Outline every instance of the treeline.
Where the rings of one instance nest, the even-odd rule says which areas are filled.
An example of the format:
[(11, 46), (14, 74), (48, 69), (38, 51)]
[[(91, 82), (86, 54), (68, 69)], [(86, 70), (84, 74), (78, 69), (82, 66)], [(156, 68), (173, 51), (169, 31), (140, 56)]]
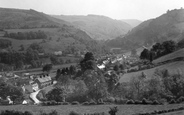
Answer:
[(42, 39), (46, 39), (47, 37), (47, 36), (44, 31), (40, 31), (40, 30), (36, 32), (31, 31), (29, 32), (24, 32), (10, 33), (6, 32), (4, 35), (4, 37), (7, 37), (19, 40), (27, 40)]
[(143, 50), (140, 55), (140, 59), (145, 59), (150, 60), (151, 63), (153, 60), (165, 55), (173, 52), (177, 49), (178, 49), (178, 44), (175, 42), (171, 40), (167, 41), (166, 41), (162, 43), (158, 43), (154, 44), (150, 50), (146, 49)]

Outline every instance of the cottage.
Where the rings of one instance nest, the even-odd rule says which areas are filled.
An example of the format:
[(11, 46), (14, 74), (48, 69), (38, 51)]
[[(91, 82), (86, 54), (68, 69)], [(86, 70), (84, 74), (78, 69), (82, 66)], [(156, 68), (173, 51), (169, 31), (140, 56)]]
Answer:
[(38, 86), (39, 89), (41, 89), (48, 86), (52, 84), (52, 80), (50, 76), (47, 74), (48, 75), (43, 74), (41, 75), (40, 75), (36, 78), (38, 79), (34, 79), (36, 80), (31, 84), (35, 84), (32, 86), (34, 87)]

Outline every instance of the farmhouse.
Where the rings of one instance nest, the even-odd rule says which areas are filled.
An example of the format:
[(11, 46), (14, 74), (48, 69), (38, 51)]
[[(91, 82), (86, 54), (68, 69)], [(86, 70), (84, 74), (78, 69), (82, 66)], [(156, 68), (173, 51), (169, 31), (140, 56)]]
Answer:
[(32, 84), (33, 89), (34, 88), (35, 88), (39, 87), (37, 88), (41, 89), (48, 86), (52, 84), (52, 80), (50, 76), (47, 74), (41, 74), (37, 76), (37, 77)]

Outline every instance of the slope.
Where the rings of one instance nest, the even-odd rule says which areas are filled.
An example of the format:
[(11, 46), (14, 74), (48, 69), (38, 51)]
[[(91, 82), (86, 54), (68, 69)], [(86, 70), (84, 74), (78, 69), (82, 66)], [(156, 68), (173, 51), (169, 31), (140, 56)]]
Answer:
[(133, 28), (137, 26), (141, 23), (142, 23), (142, 21), (135, 19), (122, 19), (121, 21), (128, 23), (130, 26), (131, 24), (132, 29)]
[(16, 9), (0, 8), (0, 15), (1, 19), (0, 24), (0, 28), (3, 29), (21, 28), (25, 29), (30, 28), (47, 27), (57, 27), (64, 24), (69, 24), (68, 22), (61, 20), (56, 19), (45, 14), (31, 9), (29, 10)]
[(79, 28), (83, 30), (93, 38), (97, 40), (102, 40), (113, 39), (120, 35), (125, 34), (131, 29), (131, 26), (128, 24), (124, 22), (118, 20), (114, 20), (110, 18), (103, 16), (96, 15), (78, 16), (70, 16), (60, 15), (58, 16), (54, 15), (53, 17), (61, 19), (72, 23), (74, 26)]
[[(43, 13), (38, 12), (34, 10), (11, 9), (5, 8), (0, 8), (0, 18), (1, 16), (0, 23), (0, 39), (6, 39), (11, 41), (12, 43), (12, 49), (16, 50), (17, 52), (22, 44), (25, 50), (31, 43), (38, 42), (44, 49), (47, 53), (52, 53), (55, 51), (63, 51), (69, 53), (75, 53), (79, 51), (90, 51), (97, 52), (101, 51), (101, 48), (103, 51), (103, 46), (94, 40), (85, 32), (72, 26), (69, 22), (64, 21), (60, 19), (57, 19)], [(38, 35), (36, 33), (40, 32), (45, 36), (44, 39), (40, 37), (34, 37)], [(12, 36), (3, 36), (6, 34), (10, 35)]]
[[(139, 47), (143, 45), (150, 45), (156, 42), (162, 42), (166, 40), (173, 40), (177, 41), (181, 39), (182, 38), (182, 34), (184, 31), (184, 9), (176, 9), (169, 11), (168, 12), (154, 19), (152, 19), (145, 21), (137, 26), (138, 27), (133, 28), (129, 33), (122, 37), (119, 37), (115, 40), (117, 41), (110, 41), (108, 45), (113, 46), (117, 45), (114, 42), (118, 43), (117, 46), (120, 47), (124, 45), (128, 40), (128, 46), (133, 45), (131, 44), (136, 44), (135, 47)], [(126, 46), (122, 48), (127, 48)]]

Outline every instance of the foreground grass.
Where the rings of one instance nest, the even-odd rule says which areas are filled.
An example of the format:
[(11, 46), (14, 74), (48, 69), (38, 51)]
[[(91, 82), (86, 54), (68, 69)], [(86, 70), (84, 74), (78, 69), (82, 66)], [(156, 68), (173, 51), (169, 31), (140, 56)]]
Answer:
[[(56, 110), (59, 114), (60, 115), (67, 115), (72, 111), (74, 111), (80, 113), (89, 113), (100, 112), (104, 112), (108, 115), (109, 107), (119, 106), (118, 107), (119, 110), (117, 115), (130, 115), (134, 114), (139, 113), (151, 112), (157, 110), (166, 110), (175, 108), (183, 106), (183, 104), (176, 104), (174, 105), (95, 105), (91, 106), (73, 105), (67, 105), (49, 106), (45, 106), (27, 105), (22, 105), (4, 106), (0, 106), (0, 111), (5, 110), (12, 110), (25, 111), (29, 111), (36, 115), (38, 115), (40, 111), (40, 110), (47, 113), (51, 112), (52, 110)], [(184, 111), (177, 111), (179, 112), (174, 112), (168, 113), (165, 115), (183, 115), (184, 113)]]

